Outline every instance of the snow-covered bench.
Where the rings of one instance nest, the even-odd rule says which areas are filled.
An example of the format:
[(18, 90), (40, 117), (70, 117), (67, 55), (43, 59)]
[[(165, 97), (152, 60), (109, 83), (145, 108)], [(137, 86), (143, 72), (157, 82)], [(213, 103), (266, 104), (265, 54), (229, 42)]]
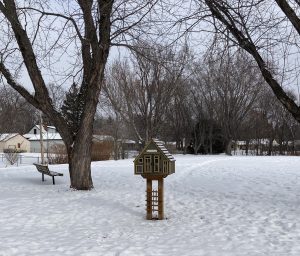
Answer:
[(63, 174), (62, 173), (54, 172), (49, 170), (48, 165), (44, 165), (35, 163), (34, 164), (39, 172), (42, 173), (42, 181), (44, 181), (44, 175), (47, 175), (52, 177), (53, 185), (55, 185), (55, 181), (54, 177), (57, 176), (63, 176)]

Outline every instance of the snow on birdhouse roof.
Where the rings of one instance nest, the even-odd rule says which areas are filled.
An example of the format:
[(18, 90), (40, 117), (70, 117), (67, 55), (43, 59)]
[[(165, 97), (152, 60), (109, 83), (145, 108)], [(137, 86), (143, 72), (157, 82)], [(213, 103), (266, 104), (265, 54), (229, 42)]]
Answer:
[(175, 161), (174, 157), (171, 155), (164, 145), (164, 143), (163, 142), (158, 140), (159, 139), (152, 139), (152, 140), (156, 145), (164, 154), (170, 161)]
[(151, 143), (152, 142), (154, 143), (159, 150), (160, 151), (169, 159), (167, 160), (174, 161), (175, 161), (175, 159), (169, 152), (165, 147), (163, 142), (158, 140), (159, 139), (151, 139), (145, 147), (141, 152), (135, 159), (135, 160), (139, 158), (146, 150)]

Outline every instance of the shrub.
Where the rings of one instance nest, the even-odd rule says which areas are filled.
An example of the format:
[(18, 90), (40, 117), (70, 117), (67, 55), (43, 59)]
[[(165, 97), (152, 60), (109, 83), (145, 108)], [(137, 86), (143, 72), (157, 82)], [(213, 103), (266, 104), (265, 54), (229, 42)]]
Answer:
[(113, 150), (113, 141), (106, 140), (108, 141), (97, 142), (93, 142), (92, 147), (92, 153), (91, 155), (92, 161), (98, 161), (109, 160), (112, 154)]
[(64, 145), (60, 144), (56, 144), (52, 146), (51, 147), (50, 152), (48, 156), (48, 163), (51, 164), (64, 164), (68, 163), (68, 157), (66, 149)]
[(18, 156), (20, 152), (21, 153), (25, 151), (24, 150), (20, 150), (12, 148), (8, 148), (3, 150), (4, 154), (4, 156), (7, 161), (10, 165), (14, 165), (18, 160)]
[[(105, 141), (101, 142), (93, 142), (92, 146), (92, 150), (91, 157), (92, 161), (98, 161), (109, 160), (112, 154), (113, 148), (113, 142), (111, 141)], [(51, 147), (50, 152), (48, 158), (48, 163), (51, 164), (64, 164), (68, 163), (68, 157), (65, 146), (60, 144), (56, 144)]]

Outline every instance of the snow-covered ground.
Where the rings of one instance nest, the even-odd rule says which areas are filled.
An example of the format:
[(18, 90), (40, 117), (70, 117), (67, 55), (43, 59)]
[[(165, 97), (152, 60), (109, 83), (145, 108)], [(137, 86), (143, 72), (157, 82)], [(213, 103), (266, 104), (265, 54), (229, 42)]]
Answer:
[(41, 176), (33, 166), (25, 166), (0, 168), (0, 255), (120, 255), (147, 255), (244, 256), (264, 255), (271, 256), (300, 256), (300, 157), (245, 157), (207, 156), (176, 156), (176, 173), (165, 179), (165, 214), (167, 219), (162, 221), (145, 221), (145, 180), (138, 176), (134, 176), (132, 160), (109, 161), (93, 163), (92, 167), (95, 190), (87, 192), (69, 190), (67, 166), (51, 166), (50, 169), (63, 172), (65, 176), (56, 178), (57, 185), (53, 186), (50, 177), (46, 176), (46, 182), (41, 183)]

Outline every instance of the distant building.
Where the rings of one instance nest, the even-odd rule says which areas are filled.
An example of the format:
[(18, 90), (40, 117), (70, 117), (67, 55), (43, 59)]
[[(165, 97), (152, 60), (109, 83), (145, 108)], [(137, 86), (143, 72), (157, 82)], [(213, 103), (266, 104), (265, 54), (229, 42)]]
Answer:
[[(54, 126), (46, 126), (42, 127), (42, 136), (44, 148), (44, 152), (51, 152), (54, 146), (57, 145), (64, 145), (64, 143), (60, 135)], [(40, 136), (40, 126), (38, 125), (33, 126), (28, 133), (23, 135), (26, 139), (27, 138), (30, 143), (30, 152), (35, 153), (40, 153), (41, 151)]]
[[(258, 145), (268, 147), (270, 142), (269, 139), (263, 139), (255, 140), (257, 139), (252, 139), (248, 141), (248, 149), (255, 149)], [(247, 146), (247, 141), (233, 141), (233, 146), (235, 146), (235, 149), (238, 150), (246, 150)], [(272, 141), (272, 146), (275, 147), (279, 146), (278, 142), (275, 140)]]
[(0, 152), (3, 152), (4, 149), (9, 149), (7, 148), (20, 150), (28, 152), (30, 151), (30, 143), (26, 138), (21, 135), (17, 133), (9, 133), (11, 134), (5, 133), (7, 134), (0, 134)]
[(93, 139), (92, 137), (93, 142), (97, 142), (110, 141), (114, 141), (114, 138), (112, 136), (108, 135), (93, 135)]
[[(42, 133), (58, 133), (55, 127), (53, 126), (43, 126), (42, 129)], [(35, 135), (39, 135), (40, 133), (40, 125), (35, 125), (35, 126), (31, 128), (29, 132), (26, 134), (25, 134), (26, 136), (31, 134)]]

